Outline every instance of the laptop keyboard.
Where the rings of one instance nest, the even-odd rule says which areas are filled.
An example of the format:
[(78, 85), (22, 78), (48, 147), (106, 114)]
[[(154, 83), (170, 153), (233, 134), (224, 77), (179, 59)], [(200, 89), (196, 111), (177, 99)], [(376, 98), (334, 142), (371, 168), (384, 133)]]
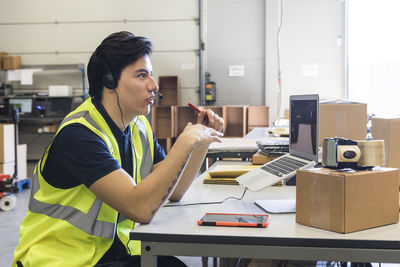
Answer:
[(287, 174), (307, 165), (307, 162), (304, 162), (287, 157), (282, 157), (260, 168), (270, 173), (279, 177), (281, 177)]

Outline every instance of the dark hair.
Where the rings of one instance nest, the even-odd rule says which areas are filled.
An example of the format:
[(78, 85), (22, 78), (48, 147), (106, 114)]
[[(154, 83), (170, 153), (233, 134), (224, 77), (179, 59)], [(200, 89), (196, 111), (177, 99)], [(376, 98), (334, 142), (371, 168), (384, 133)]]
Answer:
[(89, 96), (101, 99), (103, 88), (103, 78), (107, 73), (111, 71), (111, 74), (117, 82), (120, 78), (122, 70), (127, 66), (133, 63), (143, 56), (148, 55), (152, 53), (152, 44), (150, 40), (145, 37), (136, 36), (129, 32), (125, 31), (121, 31), (112, 34), (105, 38), (100, 45), (96, 48), (89, 61), (87, 68), (87, 73), (89, 84)]

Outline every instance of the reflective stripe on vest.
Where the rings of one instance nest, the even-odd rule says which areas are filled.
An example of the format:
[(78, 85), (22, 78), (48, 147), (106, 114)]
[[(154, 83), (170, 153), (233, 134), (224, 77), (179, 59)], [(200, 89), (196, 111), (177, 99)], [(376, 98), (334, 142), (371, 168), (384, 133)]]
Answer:
[(38, 169), (34, 173), (34, 174), (29, 205), (29, 210), (35, 213), (45, 214), (50, 217), (57, 219), (61, 219), (67, 221), (79, 229), (91, 235), (107, 238), (114, 238), (115, 227), (115, 223), (101, 221), (97, 220), (97, 216), (100, 210), (102, 203), (100, 199), (96, 198), (90, 209), (88, 213), (86, 214), (79, 210), (69, 206), (64, 206), (57, 204), (50, 204), (38, 201), (33, 196), (37, 193), (40, 188), (38, 177)]

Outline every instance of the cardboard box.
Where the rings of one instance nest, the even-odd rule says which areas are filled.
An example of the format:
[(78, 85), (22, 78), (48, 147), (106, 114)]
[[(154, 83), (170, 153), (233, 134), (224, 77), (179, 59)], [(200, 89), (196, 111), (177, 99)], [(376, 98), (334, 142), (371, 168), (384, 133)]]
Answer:
[(8, 53), (4, 52), (0, 52), (0, 71), (3, 67), (3, 57), (8, 56)]
[(21, 57), (19, 56), (3, 56), (2, 59), (2, 65), (4, 70), (19, 69), (21, 69), (22, 66), (21, 61)]
[(10, 174), (8, 175), (13, 176), (15, 171), (15, 165), (13, 160), (12, 162), (2, 163), (0, 163), (0, 174)]
[(392, 168), (381, 168), (375, 171), (342, 172), (325, 168), (318, 169), (298, 170), (296, 174), (296, 223), (342, 233), (347, 233), (389, 224), (397, 223), (399, 220), (399, 192), (398, 169)]
[(319, 106), (319, 145), (322, 146), (323, 138), (340, 137), (356, 140), (362, 140), (366, 138), (367, 132), (367, 104), (351, 102), (347, 102), (342, 100), (336, 100), (338, 101), (321, 102)]
[(73, 94), (73, 90), (71, 86), (67, 85), (49, 85), (48, 88), (48, 92), (50, 97), (59, 96), (72, 96)]
[(289, 119), (290, 117), (290, 110), (289, 109), (285, 109), (284, 113), (284, 117), (285, 119)]
[[(17, 166), (18, 178), (21, 179), (26, 179), (27, 177), (27, 145), (25, 144), (20, 144), (22, 145), (18, 145), (18, 151)], [(13, 177), (15, 170), (15, 166), (14, 161), (10, 161), (12, 162), (0, 163), (0, 173), (3, 174), (8, 174)]]
[(13, 124), (0, 124), (0, 163), (14, 162), (15, 160), (15, 138), (14, 133), (15, 129)]
[(268, 155), (268, 156), (263, 154), (259, 152), (258, 152), (253, 155), (251, 160), (253, 165), (262, 165), (276, 158), (280, 156), (272, 156)]
[(400, 118), (388, 117), (373, 117), (372, 122), (371, 133), (374, 139), (383, 139), (385, 143), (385, 166), (390, 167), (396, 168), (400, 168)]

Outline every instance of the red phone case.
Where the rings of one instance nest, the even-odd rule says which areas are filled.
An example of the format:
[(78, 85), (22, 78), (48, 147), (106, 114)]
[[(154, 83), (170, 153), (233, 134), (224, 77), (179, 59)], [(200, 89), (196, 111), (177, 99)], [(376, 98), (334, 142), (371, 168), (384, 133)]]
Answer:
[[(269, 222), (269, 215), (267, 214), (246, 214), (226, 213), (206, 213), (198, 222), (199, 225), (208, 226), (229, 226), (250, 227), (256, 227), (263, 228), (267, 227), (267, 226)], [(232, 222), (220, 220), (221, 221), (203, 221), (203, 218), (208, 215), (222, 215), (220, 216), (228, 215), (233, 216), (231, 215), (242, 216), (261, 216), (266, 217), (266, 221), (262, 223), (258, 223), (240, 222)]]

